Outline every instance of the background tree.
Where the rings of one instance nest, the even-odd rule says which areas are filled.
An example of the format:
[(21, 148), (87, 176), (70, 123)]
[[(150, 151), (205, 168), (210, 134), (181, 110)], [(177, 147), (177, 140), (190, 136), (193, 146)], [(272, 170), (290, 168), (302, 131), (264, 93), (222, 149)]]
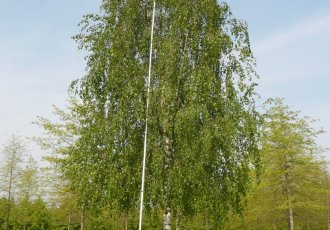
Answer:
[[(43, 158), (53, 164), (46, 168), (43, 174), (47, 175), (45, 181), (48, 181), (47, 195), (53, 211), (57, 225), (75, 226), (77, 222), (77, 216), (80, 216), (80, 222), (81, 226), (92, 226), (95, 224), (99, 226), (120, 226), (123, 222), (128, 228), (128, 216), (121, 210), (125, 207), (117, 208), (120, 204), (110, 207), (106, 206), (105, 202), (101, 200), (97, 207), (94, 199), (98, 199), (100, 190), (95, 188), (96, 183), (92, 184), (92, 177), (86, 173), (86, 170), (90, 170), (89, 167), (97, 167), (96, 162), (91, 161), (86, 154), (86, 148), (89, 143), (87, 138), (79, 140), (82, 132), (82, 127), (87, 115), (83, 113), (87, 110), (81, 107), (77, 100), (72, 98), (67, 112), (54, 106), (54, 114), (58, 116), (59, 123), (55, 123), (45, 118), (39, 117), (36, 123), (44, 129), (45, 133), (43, 137), (35, 138), (41, 147), (49, 151), (49, 155)], [(66, 159), (67, 155), (75, 153), (75, 159)], [(116, 214), (110, 210), (120, 210)], [(123, 198), (128, 194), (122, 194)], [(123, 221), (120, 220), (123, 216)], [(86, 141), (86, 143), (81, 142)]]
[(21, 162), (22, 164), (22, 159), (25, 148), (23, 142), (20, 137), (12, 135), (5, 144), (2, 151), (4, 155), (4, 160), (1, 169), (3, 188), (7, 195), (6, 219), (6, 229), (8, 230), (10, 227), (10, 221), (11, 201), (13, 194), (14, 189), (18, 189), (14, 185), (16, 185), (19, 174), (19, 167)]
[[(77, 171), (79, 164), (77, 161), (75, 165), (68, 165), (64, 159), (73, 151), (78, 151), (76, 140), (79, 138), (80, 132), (80, 119), (84, 119), (84, 117), (78, 114), (78, 105), (76, 100), (72, 99), (70, 102), (69, 113), (54, 106), (54, 113), (58, 118), (60, 122), (54, 123), (47, 119), (39, 117), (35, 123), (44, 129), (45, 133), (44, 137), (37, 137), (33, 139), (44, 149), (50, 151), (48, 156), (43, 158), (52, 164), (45, 169), (46, 180), (49, 184), (48, 189), (48, 193), (53, 209), (56, 214), (58, 224), (67, 223), (67, 227), (71, 225), (71, 221), (75, 222), (77, 212), (80, 212), (81, 217), (80, 224), (84, 230), (85, 215), (84, 206), (87, 200), (83, 195), (85, 193), (84, 188), (89, 182), (83, 175), (79, 176), (79, 171)], [(85, 161), (82, 157), (79, 161)], [(86, 152), (81, 149), (82, 153)], [(75, 179), (71, 177), (76, 176)], [(84, 204), (84, 198), (86, 201)]]
[(2, 196), (0, 199), (0, 225), (1, 229), (5, 227), (6, 214), (7, 200), (6, 198)]
[[(80, 226), (80, 209), (77, 203), (77, 199), (75, 194), (70, 190), (69, 181), (61, 176), (57, 167), (52, 164), (42, 169), (43, 177), (43, 183), (46, 183), (47, 185), (45, 189), (47, 196), (47, 204), (51, 213), (53, 225), (51, 226), (55, 229), (61, 229), (65, 228), (69, 230), (79, 228), (76, 226)], [(54, 152), (52, 155), (45, 158), (52, 162), (56, 161)]]
[(31, 209), (32, 209), (32, 212), (30, 217), (31, 221), (31, 224), (30, 229), (51, 229), (51, 215), (49, 209), (48, 209), (46, 204), (43, 200), (43, 199), (39, 197), (33, 201)]
[(316, 137), (323, 132), (314, 128), (314, 120), (308, 117), (300, 117), (299, 112), (291, 111), (289, 107), (283, 104), (282, 99), (273, 99), (268, 101), (267, 108), (265, 115), (265, 123), (263, 128), (261, 162), (263, 168), (260, 183), (249, 195), (247, 212), (242, 223), (243, 228), (257, 229), (264, 229), (268, 228), (279, 229), (283, 228), (294, 229), (294, 222), (298, 228), (309, 229), (320, 229), (325, 227), (327, 223), (326, 213), (328, 206), (326, 199), (328, 188), (326, 184), (326, 176), (328, 173), (325, 167), (325, 163), (321, 157), (322, 149), (316, 143)]
[(18, 212), (19, 222), (23, 224), (23, 229), (26, 230), (30, 221), (29, 218), (31, 209), (31, 205), (33, 200), (37, 199), (37, 197), (41, 195), (39, 188), (40, 188), (39, 183), (40, 183), (38, 175), (38, 168), (37, 163), (31, 155), (25, 163), (24, 168), (20, 170), (20, 174), (17, 186), (18, 190), (17, 198), (19, 203)]

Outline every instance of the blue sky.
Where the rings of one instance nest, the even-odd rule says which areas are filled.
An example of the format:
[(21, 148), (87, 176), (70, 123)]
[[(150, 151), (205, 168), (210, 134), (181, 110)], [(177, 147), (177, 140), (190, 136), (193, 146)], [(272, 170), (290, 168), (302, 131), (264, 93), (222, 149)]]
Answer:
[[(293, 110), (300, 110), (302, 115), (306, 115), (320, 120), (316, 127), (323, 127), (328, 132), (318, 138), (318, 143), (325, 147), (329, 147), (330, 135), (330, 46), (330, 1), (318, 0), (308, 1), (292, 0), (288, 1), (282, 0), (251, 0), (247, 1), (235, 0), (228, 1), (235, 16), (246, 21), (248, 23), (252, 49), (257, 60), (257, 70), (260, 76), (258, 90), (263, 100), (270, 97), (281, 97), (285, 98), (285, 103), (291, 106)], [(330, 159), (330, 153), (326, 154)]]
[[(52, 118), (52, 104), (64, 107), (67, 96), (67, 88), (71, 81), (83, 76), (85, 67), (84, 56), (83, 52), (78, 52), (77, 47), (71, 37), (80, 31), (77, 25), (84, 14), (98, 11), (101, 0), (56, 0), (51, 1), (37, 0), (22, 1), (16, 0), (0, 0), (0, 104), (0, 143), (4, 143), (11, 134), (17, 134), (28, 137), (41, 134), (39, 128), (31, 124), (35, 119), (37, 115)], [(320, 0), (292, 0), (288, 1), (280, 0), (231, 0), (227, 1), (236, 17), (248, 22), (252, 49), (256, 57), (260, 77), (258, 91), (263, 101), (269, 97), (284, 97), (286, 103), (296, 110), (301, 110), (303, 115), (308, 115), (320, 120), (319, 125), (330, 131), (330, 26), (330, 1)], [(42, 153), (34, 144), (28, 143), (29, 153), (40, 159)], [(328, 133), (319, 138), (319, 143), (325, 146), (329, 146), (330, 134)]]
[[(78, 52), (77, 47), (71, 37), (79, 32), (78, 24), (85, 13), (97, 12), (101, 1), (79, 0), (58, 0), (54, 1), (34, 0), (27, 1), (11, 0), (0, 0), (0, 105), (0, 144), (3, 144), (8, 137), (13, 134), (28, 137), (40, 134), (40, 129), (31, 123), (36, 120), (36, 116), (40, 115), (49, 118), (53, 117), (51, 113), (53, 104), (63, 107), (67, 96), (67, 88), (71, 81), (84, 75), (85, 65), (82, 52)], [(41, 159), (41, 151), (32, 143), (27, 141), (29, 152), (27, 153), (34, 155), (37, 159)]]

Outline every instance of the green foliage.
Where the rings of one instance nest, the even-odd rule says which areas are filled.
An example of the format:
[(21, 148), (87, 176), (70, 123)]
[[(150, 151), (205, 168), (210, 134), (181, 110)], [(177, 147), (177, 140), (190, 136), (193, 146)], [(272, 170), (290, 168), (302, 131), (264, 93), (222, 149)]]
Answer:
[(7, 198), (1, 197), (0, 202), (0, 229), (36, 229), (50, 229), (51, 219), (48, 209), (42, 198), (38, 197), (41, 193), (40, 190), (37, 163), (30, 155), (26, 161), (24, 155), (25, 147), (22, 138), (13, 135), (6, 143), (3, 149), (4, 156), (4, 161), (1, 165), (1, 181), (3, 192), (1, 195)]
[(1, 187), (2, 191), (6, 193), (7, 197), (7, 205), (5, 213), (6, 213), (6, 228), (7, 230), (11, 227), (10, 218), (11, 210), (12, 206), (11, 206), (13, 195), (17, 190), (17, 185), (19, 173), (19, 167), (23, 160), (22, 158), (25, 150), (25, 147), (21, 138), (13, 135), (10, 139), (9, 138), (4, 146), (2, 151), (4, 155), (4, 160), (1, 166), (1, 172), (0, 170), (2, 180), (1, 181), (2, 186)]
[(237, 226), (230, 229), (249, 229), (290, 229), (288, 226), (288, 221), (290, 217), (297, 228), (302, 229), (324, 229), (327, 225), (327, 217), (329, 209), (329, 205), (327, 198), (329, 191), (329, 185), (327, 184), (328, 172), (324, 161), (322, 161), (320, 154), (323, 150), (316, 143), (316, 137), (323, 132), (313, 128), (314, 120), (308, 117), (300, 117), (298, 112), (291, 111), (289, 107), (283, 104), (282, 99), (271, 99), (266, 105), (265, 123), (263, 129), (261, 159), (262, 168), (261, 183), (248, 195), (248, 209), (242, 221)]
[(7, 203), (8, 205), (7, 199), (5, 197), (1, 197), (0, 200), (0, 229), (5, 229), (6, 217)]
[[(246, 25), (232, 16), (228, 4), (219, 4), (216, 0), (208, 1), (194, 1), (188, 5), (186, 1), (168, 0), (157, 1), (150, 111), (148, 115), (149, 123), (147, 169), (145, 205), (147, 213), (161, 212), (167, 206), (172, 207), (174, 216), (182, 220), (203, 213), (217, 229), (230, 209), (240, 213), (244, 206), (244, 198), (248, 189), (250, 168), (258, 166), (259, 155), (257, 146), (259, 138), (258, 129), (260, 121), (254, 102), (254, 61), (249, 45), (249, 40)], [(87, 62), (87, 73), (85, 77), (73, 83), (71, 88), (76, 98), (71, 104), (68, 113), (56, 110), (62, 123), (58, 124), (42, 118), (38, 122), (48, 133), (48, 137), (39, 140), (44, 147), (51, 148), (61, 155), (56, 161), (72, 192), (77, 195), (78, 203), (87, 210), (102, 210), (103, 206), (129, 217), (135, 216), (139, 200), (144, 130), (145, 125), (146, 77), (148, 66), (148, 54), (152, 5), (149, 1), (116, 1), (103, 1), (101, 14), (95, 15), (86, 15), (81, 23), (82, 33), (75, 36), (80, 48), (88, 51)]]
[[(38, 198), (32, 201), (27, 201), (26, 199), (20, 200), (11, 200), (11, 207), (12, 213), (10, 217), (10, 224), (8, 229), (13, 230), (21, 230), (25, 229), (30, 230), (39, 230), (54, 229), (52, 226), (52, 219), (49, 208), (47, 207), (45, 202), (40, 198)], [(1, 213), (0, 218), (0, 229), (6, 229), (5, 217), (7, 202), (5, 198), (0, 198), (0, 209)]]
[(1, 162), (1, 167), (0, 171), (2, 180), (1, 181), (1, 191), (7, 193), (11, 192), (11, 193), (15, 190), (17, 190), (17, 185), (19, 177), (19, 173), (21, 165), (23, 161), (23, 156), (25, 149), (24, 143), (23, 142), (21, 138), (17, 136), (11, 136), (5, 143), (1, 152), (2, 153), (4, 158), (3, 162)]
[(41, 195), (39, 190), (40, 186), (39, 187), (40, 183), (38, 172), (38, 168), (37, 163), (32, 156), (29, 156), (27, 161), (25, 162), (25, 166), (24, 168), (20, 170), (20, 174), (18, 182), (18, 196), (20, 199), (29, 201), (30, 199), (34, 199), (39, 195)]
[(40, 198), (38, 198), (33, 202), (32, 207), (33, 212), (32, 212), (30, 217), (31, 219), (31, 226), (27, 229), (35, 230), (39, 229), (41, 230), (50, 229), (51, 219), (50, 213), (44, 201)]

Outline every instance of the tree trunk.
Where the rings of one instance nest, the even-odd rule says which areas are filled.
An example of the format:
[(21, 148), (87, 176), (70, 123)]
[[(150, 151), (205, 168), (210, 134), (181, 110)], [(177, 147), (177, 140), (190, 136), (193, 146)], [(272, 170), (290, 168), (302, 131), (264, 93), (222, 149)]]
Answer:
[(125, 230), (128, 230), (128, 213), (125, 213), (124, 222), (125, 226)]
[(310, 221), (310, 217), (308, 213), (308, 230), (311, 230)]
[(206, 229), (209, 230), (210, 230), (210, 224), (209, 219), (206, 215), (206, 214), (203, 215), (204, 219), (204, 224)]
[[(284, 174), (285, 178), (285, 189), (287, 201), (288, 209), (288, 229), (290, 230), (294, 230), (293, 212), (293, 210), (291, 200), (291, 192), (289, 186), (289, 174), (287, 173)], [(285, 168), (286, 170), (290, 167), (286, 165)]]
[(179, 230), (180, 228), (180, 216), (179, 212), (177, 212), (176, 217), (176, 230)]
[(68, 221), (68, 226), (67, 230), (70, 230), (71, 222), (71, 212), (69, 212)]
[(276, 222), (277, 221), (273, 220), (273, 230), (276, 230), (277, 229)]
[(288, 222), (289, 228), (289, 230), (294, 230), (294, 226), (293, 215), (293, 211), (291, 206), (291, 202), (289, 200), (289, 214), (288, 212), (289, 218), (288, 220), (289, 224)]
[(80, 230), (85, 230), (85, 210), (83, 207), (81, 211), (80, 225), (80, 227), (81, 225)]
[[(6, 230), (9, 230), (9, 220), (10, 206), (10, 200), (8, 200), (8, 202), (6, 212), (7, 212), (6, 215)], [(10, 198), (10, 195), (9, 196)]]
[[(27, 228), (27, 222), (28, 210), (27, 206), (26, 206), (24, 214), (24, 230), (28, 229)], [(28, 205), (28, 201), (27, 204), (25, 205)]]
[(6, 211), (6, 230), (9, 230), (9, 221), (11, 205), (11, 189), (12, 185), (13, 171), (13, 166), (11, 166), (10, 171), (9, 185), (8, 190), (7, 206)]

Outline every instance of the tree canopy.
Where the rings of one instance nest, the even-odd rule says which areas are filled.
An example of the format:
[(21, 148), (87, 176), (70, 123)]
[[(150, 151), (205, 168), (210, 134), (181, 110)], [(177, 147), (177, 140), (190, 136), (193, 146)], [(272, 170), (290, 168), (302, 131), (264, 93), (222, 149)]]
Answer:
[[(202, 212), (208, 215), (214, 224), (221, 223), (230, 209), (240, 212), (244, 205), (244, 199), (249, 183), (249, 169), (258, 166), (259, 155), (257, 146), (259, 138), (258, 132), (260, 117), (255, 108), (255, 82), (254, 60), (250, 48), (246, 24), (233, 17), (227, 4), (214, 1), (194, 1), (188, 4), (184, 1), (165, 0), (157, 1), (155, 26), (149, 124), (146, 189), (146, 200), (145, 205), (148, 211), (158, 211), (166, 207), (171, 207), (178, 221), (181, 216), (192, 216)], [(74, 132), (70, 134), (74, 142), (59, 150), (64, 155), (60, 162), (62, 171), (71, 182), (71, 186), (79, 195), (81, 204), (87, 207), (108, 206), (127, 215), (136, 209), (139, 198), (145, 118), (146, 85), (152, 4), (148, 1), (118, 1), (103, 1), (100, 14), (86, 15), (81, 23), (82, 33), (75, 36), (80, 48), (88, 51), (86, 76), (72, 83), (71, 89), (76, 100), (68, 114), (61, 114), (64, 125), (58, 126), (46, 120), (39, 120), (40, 124), (52, 135), (61, 136), (60, 127)]]
[[(321, 229), (327, 227), (327, 218), (329, 208), (328, 197), (329, 190), (328, 179), (328, 171), (326, 167), (326, 163), (322, 158), (321, 154), (324, 149), (317, 145), (316, 138), (324, 131), (315, 128), (315, 121), (309, 117), (302, 117), (298, 111), (292, 111), (290, 107), (284, 104), (282, 99), (269, 99), (265, 105), (265, 122), (262, 129), (261, 148), (261, 163), (262, 167), (260, 179), (260, 184), (249, 194), (247, 211), (244, 216), (242, 225), (244, 229), (297, 229)], [(234, 227), (230, 229), (238, 229)]]

